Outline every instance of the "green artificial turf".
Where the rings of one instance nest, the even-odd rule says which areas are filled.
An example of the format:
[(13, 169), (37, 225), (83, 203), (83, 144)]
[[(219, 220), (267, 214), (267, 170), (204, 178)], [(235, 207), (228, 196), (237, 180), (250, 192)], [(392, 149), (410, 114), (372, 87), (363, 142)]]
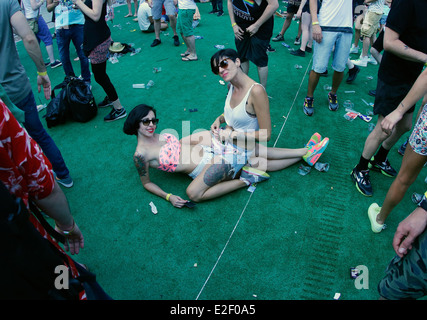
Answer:
[[(425, 192), (425, 169), (387, 220), (388, 228), (379, 234), (372, 233), (366, 210), (373, 201), (382, 204), (392, 179), (375, 172), (370, 173), (375, 195), (368, 199), (357, 191), (350, 178), (350, 172), (358, 161), (370, 126), (359, 118), (350, 122), (344, 118), (344, 101), (351, 100), (356, 110), (363, 113), (372, 108), (361, 101), (374, 102), (368, 91), (375, 88), (378, 66), (370, 65), (362, 70), (353, 84), (342, 83), (338, 93), (340, 107), (337, 112), (328, 111), (326, 85), (331, 85), (333, 69), (329, 66), (329, 77), (321, 78), (315, 93), (315, 113), (311, 118), (303, 114), (302, 105), (306, 93), (312, 54), (307, 54), (305, 58), (295, 57), (279, 42), (271, 42), (276, 51), (269, 54), (269, 73), (267, 91), (269, 96), (273, 131), (269, 146), (296, 148), (303, 147), (314, 132), (330, 138), (330, 144), (319, 161), (330, 165), (329, 172), (320, 172), (314, 169), (304, 177), (297, 172), (301, 162), (279, 172), (272, 172), (270, 180), (259, 184), (253, 194), (244, 189), (211, 201), (198, 204), (195, 209), (177, 209), (144, 189), (133, 165), (132, 156), (136, 146), (136, 138), (122, 133), (123, 120), (105, 124), (103, 118), (110, 109), (100, 109), (96, 118), (87, 123), (70, 122), (47, 130), (60, 148), (74, 181), (74, 187), (64, 190), (75, 218), (85, 237), (85, 247), (75, 259), (89, 266), (106, 292), (115, 299), (156, 300), (185, 299), (302, 300), (333, 299), (336, 292), (341, 294), (341, 300), (378, 299), (377, 285), (394, 253), (391, 245), (394, 232), (399, 222), (415, 208), (409, 196), (414, 192)], [(210, 3), (198, 3), (202, 18), (195, 35), (203, 36), (195, 41), (199, 60), (194, 62), (182, 62), (179, 54), (185, 51), (185, 45), (174, 47), (170, 28), (161, 34), (162, 45), (150, 48), (155, 35), (140, 33), (136, 22), (124, 17), (127, 12), (126, 6), (116, 7), (114, 21), (110, 25), (113, 40), (134, 45), (142, 51), (134, 56), (126, 54), (115, 64), (108, 62), (107, 71), (127, 112), (140, 103), (155, 106), (159, 120), (158, 131), (175, 130), (180, 137), (200, 129), (208, 129), (215, 118), (222, 113), (227, 89), (211, 71), (209, 61), (218, 44), (234, 48), (234, 38), (227, 12), (221, 17), (207, 14), (212, 8)], [(189, 177), (151, 170), (150, 179), (166, 191), (186, 198), (185, 189), (191, 181)], [(365, 265), (369, 271), (369, 289), (356, 289), (354, 280), (350, 278), (350, 267)], [(38, 102), (46, 103), (41, 93), (37, 94), (34, 66), (22, 45), (18, 43), (22, 62), (28, 72)], [(406, 138), (405, 134), (390, 152), (389, 160), (396, 169), (400, 168), (402, 158), (396, 150)], [(63, 81), (64, 73), (62, 67), (48, 70), (53, 86)], [(292, 48), (298, 25), (294, 20), (284, 39)], [(106, 94), (93, 79), (93, 93), (97, 102), (102, 101)], [(150, 89), (132, 89), (132, 83), (146, 83), (150, 80), (156, 84)], [(275, 16), (274, 36), (281, 30), (283, 19)], [(250, 75), (258, 82), (256, 68), (251, 64)], [(79, 62), (72, 61), (77, 76), (81, 73)], [(152, 214), (149, 204), (152, 200), (159, 213)], [(183, 121), (191, 126), (183, 131)], [(161, 72), (153, 74), (153, 68), (160, 68)], [(296, 70), (295, 63), (303, 67)], [(42, 43), (42, 53), (47, 57)], [(71, 58), (76, 56), (71, 48)]]

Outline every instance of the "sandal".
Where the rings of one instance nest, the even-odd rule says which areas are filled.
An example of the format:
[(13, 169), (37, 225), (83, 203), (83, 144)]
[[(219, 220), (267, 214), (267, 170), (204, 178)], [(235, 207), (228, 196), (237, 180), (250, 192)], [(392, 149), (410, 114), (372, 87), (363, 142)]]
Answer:
[(184, 61), (196, 61), (199, 59), (195, 58), (192, 58), (188, 56), (190, 55), (184, 57), (183, 56), (181, 60)]
[(191, 53), (187, 52), (184, 52), (186, 53), (181, 53), (181, 57), (185, 57), (189, 55)]

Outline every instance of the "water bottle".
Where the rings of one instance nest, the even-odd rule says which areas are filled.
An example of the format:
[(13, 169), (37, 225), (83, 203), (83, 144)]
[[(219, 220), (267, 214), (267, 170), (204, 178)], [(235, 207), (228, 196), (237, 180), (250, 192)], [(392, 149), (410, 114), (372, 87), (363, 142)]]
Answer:
[(133, 88), (145, 88), (145, 84), (133, 84)]
[(145, 88), (146, 86), (146, 89), (150, 89), (150, 86), (151, 88), (154, 84), (155, 83), (151, 80), (146, 84)]

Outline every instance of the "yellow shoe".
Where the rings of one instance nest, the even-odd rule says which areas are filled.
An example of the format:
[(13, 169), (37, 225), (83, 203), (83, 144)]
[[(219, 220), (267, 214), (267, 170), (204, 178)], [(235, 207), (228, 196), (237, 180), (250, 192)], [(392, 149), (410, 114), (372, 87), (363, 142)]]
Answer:
[(371, 228), (374, 233), (378, 233), (382, 231), (385, 227), (385, 225), (383, 224), (379, 224), (376, 220), (377, 217), (381, 210), (381, 206), (380, 208), (377, 203), (372, 203), (369, 208), (368, 211), (368, 216), (371, 224)]

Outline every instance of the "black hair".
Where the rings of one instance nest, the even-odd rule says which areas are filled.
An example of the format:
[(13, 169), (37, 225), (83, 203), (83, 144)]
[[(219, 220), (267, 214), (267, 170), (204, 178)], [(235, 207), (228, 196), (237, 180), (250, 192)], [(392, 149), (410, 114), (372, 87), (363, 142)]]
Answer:
[(238, 57), (238, 52), (237, 54), (236, 50), (229, 48), (225, 49), (222, 49), (218, 51), (212, 56), (210, 61), (212, 72), (216, 73), (215, 72), (215, 70), (218, 69), (219, 61), (220, 63), (221, 58), (225, 57), (231, 59), (234, 63)]
[(156, 110), (152, 107), (145, 104), (140, 104), (135, 107), (129, 114), (125, 122), (123, 127), (123, 131), (125, 134), (132, 135), (137, 135), (138, 127), (139, 129), (141, 119), (142, 119), (147, 116), (150, 111), (153, 111), (156, 117)]

